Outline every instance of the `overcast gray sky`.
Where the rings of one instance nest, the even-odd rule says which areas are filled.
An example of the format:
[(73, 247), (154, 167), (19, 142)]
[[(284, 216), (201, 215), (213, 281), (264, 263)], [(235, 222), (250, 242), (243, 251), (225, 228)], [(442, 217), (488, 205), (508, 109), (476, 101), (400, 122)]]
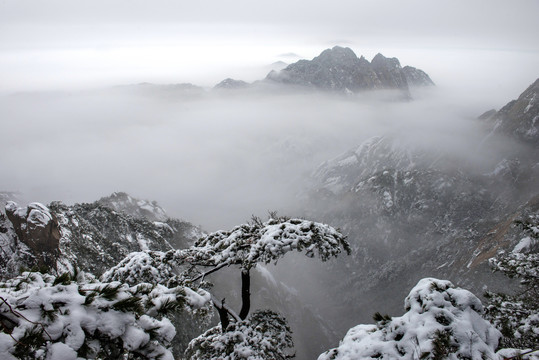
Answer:
[[(480, 80), (491, 77), (496, 68), (514, 66), (513, 73), (506, 69), (518, 89), (536, 75), (539, 48), (538, 33), (539, 0), (466, 0), (436, 1), (428, 0), (389, 1), (385, 0), (338, 0), (334, 1), (246, 0), (231, 1), (213, 0), (191, 1), (163, 0), (100, 0), (84, 1), (62, 0), (0, 0), (0, 92), (55, 88), (97, 86), (146, 81), (161, 83), (193, 82), (209, 87), (227, 76), (253, 80), (264, 76), (267, 70), (264, 66), (279, 60), (290, 62), (297, 60), (279, 55), (294, 53), (304, 58), (311, 58), (326, 48), (337, 44), (349, 46), (357, 53), (371, 57), (378, 52), (401, 59), (402, 63), (424, 68), (439, 83), (448, 74), (448, 81), (460, 81), (455, 72), (467, 73), (466, 65), (470, 60), (483, 62), (476, 70)], [(487, 59), (495, 60), (486, 65)]]

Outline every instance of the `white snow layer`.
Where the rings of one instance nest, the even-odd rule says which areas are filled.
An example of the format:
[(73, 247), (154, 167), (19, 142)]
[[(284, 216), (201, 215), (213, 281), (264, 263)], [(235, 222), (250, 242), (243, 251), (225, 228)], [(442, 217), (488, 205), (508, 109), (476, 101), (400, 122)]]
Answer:
[(380, 321), (374, 325), (359, 325), (350, 329), (338, 347), (330, 350), (319, 356), (319, 360), (339, 359), (344, 360), (369, 359), (373, 358), (382, 359), (418, 359), (433, 352), (436, 338), (445, 337), (449, 339), (449, 352), (446, 359), (459, 359), (463, 358), (476, 359), (486, 358), (493, 359), (499, 359), (495, 352), (498, 341), (501, 336), (500, 332), (481, 317), (483, 307), (479, 299), (469, 291), (463, 289), (455, 288), (451, 282), (429, 278), (421, 280), (411, 291), (405, 301), (405, 308), (407, 312), (401, 317), (395, 317)]
[[(0, 306), (0, 315), (10, 319), (16, 325), (10, 335), (0, 332), (0, 359), (12, 359), (17, 339), (23, 339), (26, 333), (37, 324), (41, 324), (46, 335), (46, 347), (39, 349), (40, 354), (39, 359), (70, 360), (77, 358), (77, 351), (86, 343), (88, 334), (100, 333), (100, 337), (112, 340), (118, 338), (122, 338), (124, 349), (128, 351), (136, 350), (154, 354), (162, 359), (174, 359), (168, 347), (177, 331), (167, 318), (158, 319), (151, 317), (157, 315), (162, 306), (181, 297), (185, 299), (188, 307), (197, 308), (204, 306), (210, 301), (210, 295), (201, 289), (197, 292), (190, 289), (181, 287), (169, 289), (161, 285), (140, 284), (133, 287), (117, 282), (107, 283), (81, 283), (71, 282), (65, 285), (52, 283), (56, 278), (50, 275), (44, 275), (37, 273), (25, 273), (19, 277), (0, 284), (0, 296), (3, 300)], [(122, 302), (133, 298), (138, 297), (139, 304), (145, 307), (145, 314), (139, 317), (134, 311), (125, 311), (120, 307)], [(117, 295), (109, 297), (100, 294), (107, 288), (116, 290)], [(54, 316), (43, 316), (44, 312), (52, 312)], [(150, 339), (150, 332), (156, 333), (155, 339)], [(18, 312), (21, 316), (16, 316), (11, 308)], [(93, 299), (90, 294), (97, 295)]]
[(536, 242), (536, 240), (535, 240), (530, 237), (524, 237), (526, 238), (522, 238), (512, 251), (514, 253), (519, 253), (523, 251), (525, 251), (532, 247)]

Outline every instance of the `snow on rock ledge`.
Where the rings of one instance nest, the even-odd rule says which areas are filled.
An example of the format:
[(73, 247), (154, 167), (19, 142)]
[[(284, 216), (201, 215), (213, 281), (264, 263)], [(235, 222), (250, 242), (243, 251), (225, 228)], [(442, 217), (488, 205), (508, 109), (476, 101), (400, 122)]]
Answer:
[(501, 335), (497, 329), (481, 317), (483, 307), (479, 299), (469, 291), (455, 287), (451, 282), (432, 278), (421, 279), (405, 300), (406, 313), (400, 317), (380, 317), (378, 323), (373, 325), (359, 325), (350, 329), (338, 347), (330, 350), (320, 356), (318, 360), (339, 359), (343, 360), (376, 358), (381, 359), (431, 359), (443, 357), (449, 359), (498, 359), (495, 350)]

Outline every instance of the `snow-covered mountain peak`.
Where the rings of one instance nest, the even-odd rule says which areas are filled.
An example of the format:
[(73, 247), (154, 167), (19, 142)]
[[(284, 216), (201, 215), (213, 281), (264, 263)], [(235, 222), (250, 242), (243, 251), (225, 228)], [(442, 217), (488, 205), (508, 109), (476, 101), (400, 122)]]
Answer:
[[(324, 50), (320, 55), (310, 60), (301, 60), (288, 66), (280, 71), (271, 71), (265, 80), (285, 84), (290, 84), (330, 91), (343, 92), (347, 94), (368, 90), (397, 90), (399, 99), (409, 99), (410, 97), (406, 75), (402, 68), (398, 59), (394, 58), (387, 58), (380, 54), (376, 55), (371, 63), (362, 56), (358, 58), (350, 48), (336, 47)], [(421, 78), (429, 77), (422, 72), (418, 72), (416, 77)], [(418, 81), (418, 86), (429, 81)]]
[(227, 78), (220, 82), (214, 86), (214, 89), (242, 89), (247, 87), (250, 85), (246, 82), (241, 80), (236, 80), (231, 78)]
[(421, 70), (410, 66), (405, 66), (402, 70), (407, 81), (409, 86), (413, 87), (417, 87), (434, 86), (435, 84), (431, 79), (428, 74)]
[(333, 63), (334, 64), (351, 65), (355, 63), (358, 59), (356, 55), (350, 48), (346, 47), (335, 46), (334, 48), (324, 50), (319, 56), (314, 58), (313, 61)]
[(379, 53), (372, 59), (371, 64), (376, 68), (385, 67), (396, 68), (400, 69), (401, 67), (399, 60), (396, 58), (388, 58), (383, 55)]
[(113, 192), (110, 196), (104, 197), (98, 200), (98, 203), (120, 212), (122, 212), (137, 218), (144, 218), (151, 221), (165, 221), (168, 217), (164, 209), (154, 201), (143, 200), (135, 198), (124, 192)]

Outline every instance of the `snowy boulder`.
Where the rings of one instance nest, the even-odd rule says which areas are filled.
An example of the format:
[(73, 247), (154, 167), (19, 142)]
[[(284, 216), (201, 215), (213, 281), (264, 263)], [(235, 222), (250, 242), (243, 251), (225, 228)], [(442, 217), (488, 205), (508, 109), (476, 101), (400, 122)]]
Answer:
[(60, 233), (58, 222), (55, 215), (45, 206), (39, 203), (31, 203), (25, 208), (20, 208), (14, 201), (9, 201), (6, 205), (5, 209), (6, 215), (12, 224), (15, 231), (20, 241), (27, 245), (35, 255), (43, 255), (41, 260), (45, 265), (47, 262), (45, 258), (58, 252)]
[(318, 360), (341, 359), (369, 359), (373, 358), (386, 359), (436, 359), (440, 358), (455, 359), (498, 359), (495, 350), (501, 335), (497, 329), (482, 318), (483, 307), (479, 299), (469, 291), (455, 287), (451, 282), (432, 278), (421, 279), (411, 291), (405, 301), (406, 312), (402, 317), (376, 316), (377, 324), (371, 325), (359, 325), (350, 329), (338, 347), (330, 350), (319, 356)]

